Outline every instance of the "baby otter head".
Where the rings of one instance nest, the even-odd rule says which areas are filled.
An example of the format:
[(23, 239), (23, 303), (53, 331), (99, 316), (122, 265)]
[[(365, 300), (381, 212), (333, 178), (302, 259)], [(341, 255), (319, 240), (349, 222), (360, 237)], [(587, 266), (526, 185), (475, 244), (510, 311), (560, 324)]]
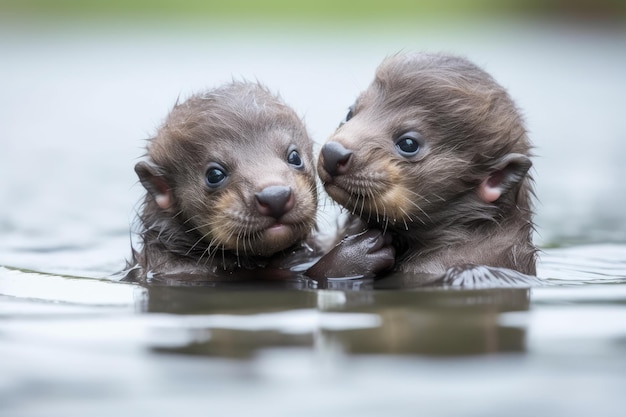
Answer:
[(416, 229), (431, 230), (453, 222), (467, 223), (496, 217), (516, 206), (528, 206), (530, 187), (527, 172), (531, 165), (529, 157), (530, 147), (521, 117), (506, 91), (485, 72), (463, 58), (442, 55), (414, 54), (389, 57), (378, 67), (374, 81), (357, 99), (340, 126), (323, 147), (318, 162), (318, 173), (329, 195), (340, 204), (369, 222), (403, 232)]
[(148, 146), (147, 160), (138, 163), (134, 169), (148, 192), (144, 213), (151, 211), (157, 213), (155, 225), (147, 224), (147, 228), (170, 222), (175, 223), (166, 228), (172, 236), (164, 236), (161, 240), (171, 239), (187, 246), (176, 250), (185, 253), (197, 253), (201, 256), (214, 254), (217, 250), (232, 251), (235, 255), (269, 256), (288, 247), (305, 238), (314, 225), (317, 200), (312, 143), (300, 118), (276, 96), (260, 85), (249, 83), (234, 83), (196, 95), (174, 107)]

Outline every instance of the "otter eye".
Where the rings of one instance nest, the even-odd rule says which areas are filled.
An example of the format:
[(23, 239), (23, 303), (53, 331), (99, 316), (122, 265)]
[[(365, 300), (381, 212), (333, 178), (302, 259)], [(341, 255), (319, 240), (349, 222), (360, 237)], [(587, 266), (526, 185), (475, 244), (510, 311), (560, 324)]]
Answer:
[(211, 166), (207, 169), (205, 176), (207, 186), (211, 188), (216, 188), (220, 186), (225, 180), (227, 176), (223, 169), (221, 167)]
[(345, 119), (341, 121), (339, 127), (343, 126), (346, 122), (348, 122), (354, 115), (354, 105), (352, 106), (350, 106), (348, 112), (345, 117)]
[(346, 113), (345, 122), (346, 122), (350, 120), (353, 117), (354, 113), (354, 106), (350, 106), (350, 107), (347, 114)]
[(304, 164), (300, 155), (297, 150), (294, 149), (289, 152), (287, 159), (287, 162), (291, 165), (296, 168), (302, 168)]
[(411, 157), (416, 155), (420, 151), (422, 139), (420, 134), (416, 132), (408, 132), (403, 134), (396, 140), (395, 145), (401, 155), (405, 157)]

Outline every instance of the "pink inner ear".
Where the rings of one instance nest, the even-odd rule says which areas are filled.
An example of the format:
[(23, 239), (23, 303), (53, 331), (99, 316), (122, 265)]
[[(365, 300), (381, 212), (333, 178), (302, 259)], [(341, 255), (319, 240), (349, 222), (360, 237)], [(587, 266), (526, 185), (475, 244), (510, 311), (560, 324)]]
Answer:
[(165, 210), (169, 209), (172, 205), (171, 193), (170, 189), (165, 180), (161, 177), (156, 176), (152, 177), (151, 181), (158, 193), (154, 198), (156, 203), (161, 209)]
[(487, 203), (492, 203), (498, 199), (502, 195), (501, 183), (504, 178), (504, 173), (501, 169), (493, 173), (480, 184), (477, 190), (478, 197), (483, 201)]
[(160, 194), (156, 196), (155, 200), (157, 204), (161, 209), (166, 210), (170, 208), (171, 206), (171, 200), (169, 194), (169, 193), (165, 194)]

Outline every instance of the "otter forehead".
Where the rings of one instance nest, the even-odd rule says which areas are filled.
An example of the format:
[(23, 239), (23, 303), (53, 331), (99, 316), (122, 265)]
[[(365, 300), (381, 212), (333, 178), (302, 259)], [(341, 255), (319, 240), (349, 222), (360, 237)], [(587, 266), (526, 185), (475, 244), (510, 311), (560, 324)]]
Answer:
[(522, 118), (510, 96), (490, 75), (464, 58), (429, 54), (410, 54), (387, 58), (378, 68), (373, 82), (357, 99), (354, 109), (354, 120), (369, 120), (391, 136), (401, 134), (403, 130), (417, 129), (428, 141), (455, 149), (466, 149), (469, 153), (477, 144), (495, 155), (511, 152), (526, 153), (529, 149)]
[(496, 96), (506, 93), (486, 72), (462, 58), (417, 54), (419, 55), (397, 56), (386, 59), (378, 68), (374, 81), (363, 98), (371, 97), (387, 108), (394, 111), (407, 106), (417, 106), (431, 111), (435, 115), (441, 115), (452, 109), (461, 107), (471, 109), (479, 108), (490, 104)]
[(305, 130), (303, 123), (294, 111), (271, 97), (266, 97), (263, 90), (259, 90), (259, 95), (249, 94), (250, 96), (227, 95), (210, 92), (195, 96), (175, 107), (169, 115), (161, 129), (162, 133), (162, 141), (187, 142), (206, 144), (212, 141), (226, 140), (235, 142), (242, 141), (246, 142), (269, 131), (283, 131), (296, 136), (301, 135)]
[(176, 105), (170, 113), (149, 146), (148, 152), (155, 162), (165, 165), (172, 161), (182, 161), (199, 163), (213, 155), (217, 157), (229, 155), (235, 152), (246, 154), (264, 154), (281, 151), (283, 147), (294, 144), (305, 153), (312, 152), (312, 146), (303, 123), (296, 113), (261, 86), (232, 84), (228, 86), (193, 96), (185, 102)]
[(475, 87), (501, 89), (495, 80), (486, 72), (471, 62), (461, 57), (432, 54), (408, 54), (392, 56), (384, 60), (376, 70), (375, 81), (388, 90), (402, 89), (403, 87), (424, 92), (441, 90), (443, 88), (462, 90), (463, 87)]

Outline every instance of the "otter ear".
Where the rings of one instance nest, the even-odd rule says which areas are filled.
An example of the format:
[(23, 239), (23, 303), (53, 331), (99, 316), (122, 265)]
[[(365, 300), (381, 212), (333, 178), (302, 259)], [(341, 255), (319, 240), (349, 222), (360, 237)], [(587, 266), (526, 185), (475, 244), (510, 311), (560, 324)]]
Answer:
[(491, 174), (478, 186), (477, 193), (479, 198), (486, 203), (492, 203), (520, 183), (526, 175), (532, 164), (529, 158), (523, 154), (511, 153), (501, 158), (493, 165)]
[(162, 168), (150, 161), (141, 161), (135, 165), (135, 171), (144, 187), (155, 200), (155, 201), (160, 208), (167, 211), (172, 205), (172, 196), (171, 189), (164, 176)]

